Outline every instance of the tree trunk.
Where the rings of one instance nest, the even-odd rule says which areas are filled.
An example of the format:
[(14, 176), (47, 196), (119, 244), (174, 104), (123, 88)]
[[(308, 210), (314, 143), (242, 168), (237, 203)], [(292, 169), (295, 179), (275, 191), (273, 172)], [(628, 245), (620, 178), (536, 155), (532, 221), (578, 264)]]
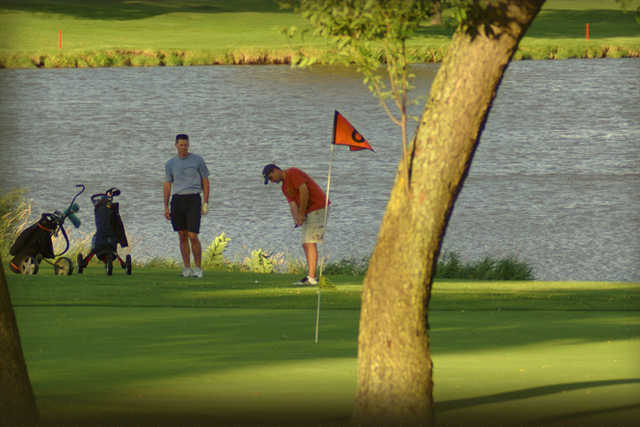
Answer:
[(440, 25), (443, 23), (442, 18), (442, 5), (441, 1), (434, 1), (433, 4), (433, 16), (431, 22), (432, 25)]
[(10, 298), (2, 261), (0, 257), (0, 426), (23, 426), (34, 425), (37, 421), (38, 416), (35, 401), (22, 350), (16, 320)]
[(465, 179), (484, 124), (504, 72), (523, 35), (545, 0), (502, 0), (496, 5), (482, 11), (477, 4), (468, 12), (466, 24), (458, 29), (430, 89), (430, 97), (411, 146), (409, 193), (405, 189), (403, 165), (399, 166), (394, 185), (380, 229), (376, 246), (364, 281), (358, 345), (358, 386), (353, 418), (358, 424), (429, 425), (433, 424), (433, 364), (430, 356), (427, 312), (439, 250), (454, 203)]

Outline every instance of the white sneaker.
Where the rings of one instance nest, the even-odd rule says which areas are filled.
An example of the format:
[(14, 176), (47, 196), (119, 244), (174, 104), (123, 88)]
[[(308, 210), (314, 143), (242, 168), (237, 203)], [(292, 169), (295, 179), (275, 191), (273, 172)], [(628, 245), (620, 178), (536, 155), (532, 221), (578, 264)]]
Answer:
[(202, 278), (203, 276), (203, 272), (201, 268), (195, 267), (192, 271), (191, 277)]
[(181, 277), (191, 277), (193, 274), (193, 272), (191, 268), (189, 267), (185, 267), (182, 272), (181, 275)]
[(295, 285), (302, 286), (316, 286), (318, 283), (317, 279), (309, 276), (306, 276), (299, 281), (295, 283)]

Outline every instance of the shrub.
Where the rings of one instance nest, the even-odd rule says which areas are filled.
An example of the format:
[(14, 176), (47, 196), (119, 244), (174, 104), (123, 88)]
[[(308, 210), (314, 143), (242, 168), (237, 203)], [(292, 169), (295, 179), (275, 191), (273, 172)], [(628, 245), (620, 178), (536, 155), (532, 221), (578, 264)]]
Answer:
[(513, 257), (508, 258), (497, 261), (494, 268), (494, 275), (493, 280), (533, 280), (534, 278), (532, 267), (525, 263), (518, 260)]
[(323, 269), (323, 274), (330, 274), (361, 275), (365, 274), (368, 268), (369, 261), (369, 257), (363, 257), (359, 259), (353, 258), (343, 259), (337, 262), (333, 263), (328, 263)]
[(264, 252), (263, 249), (260, 248), (255, 250), (251, 251), (251, 255), (245, 259), (243, 264), (247, 267), (249, 271), (257, 273), (264, 273), (266, 274), (274, 272), (274, 262), (271, 257), (271, 256)]
[(202, 266), (211, 269), (223, 269), (229, 264), (223, 255), (231, 239), (223, 232), (216, 237), (206, 249), (202, 259)]
[(459, 256), (456, 252), (448, 252), (450, 253), (443, 252), (442, 258), (438, 260), (435, 277), (438, 278), (458, 278), (463, 275), (463, 266)]
[(480, 261), (465, 263), (461, 262), (459, 255), (453, 251), (448, 253), (443, 253), (442, 259), (438, 260), (435, 277), (441, 279), (458, 279), (481, 280), (534, 280), (533, 268), (526, 263), (518, 260), (514, 257), (509, 257), (498, 260), (490, 257), (486, 257)]

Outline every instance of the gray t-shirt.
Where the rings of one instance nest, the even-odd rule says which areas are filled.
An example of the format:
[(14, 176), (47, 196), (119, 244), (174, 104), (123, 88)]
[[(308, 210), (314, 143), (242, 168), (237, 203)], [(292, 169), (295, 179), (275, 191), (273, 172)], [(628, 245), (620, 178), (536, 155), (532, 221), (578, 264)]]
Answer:
[(193, 194), (202, 192), (202, 179), (209, 177), (209, 172), (204, 160), (201, 156), (195, 154), (189, 153), (187, 157), (183, 159), (178, 156), (176, 156), (167, 161), (165, 168), (165, 181), (172, 183), (173, 194)]

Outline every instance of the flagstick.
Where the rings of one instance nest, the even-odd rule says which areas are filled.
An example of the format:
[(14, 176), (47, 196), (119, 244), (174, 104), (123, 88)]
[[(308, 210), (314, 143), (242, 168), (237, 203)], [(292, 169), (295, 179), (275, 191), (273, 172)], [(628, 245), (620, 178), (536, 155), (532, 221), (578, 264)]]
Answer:
[[(323, 230), (327, 229), (326, 228), (328, 213), (328, 208), (330, 188), (332, 166), (334, 154), (334, 149), (335, 145), (331, 142), (331, 147), (329, 165), (327, 184), (327, 188), (325, 202), (325, 209), (323, 223)], [(318, 285), (317, 293), (316, 306), (316, 312), (315, 335), (315, 343), (318, 344), (319, 329), (320, 307), (320, 301), (321, 297), (320, 286)], [(322, 278), (324, 262), (320, 262), (320, 271), (318, 276), (319, 280)]]
[(332, 164), (334, 156), (335, 143), (334, 145), (332, 142), (331, 147), (329, 165), (327, 184), (327, 187), (325, 203), (325, 209), (323, 225), (323, 231), (326, 226), (328, 213), (328, 207), (329, 197), (331, 178)]
[(319, 328), (320, 307), (320, 300), (321, 292), (320, 294), (320, 289), (318, 286), (317, 299), (316, 322), (315, 335), (315, 344), (318, 344)]

